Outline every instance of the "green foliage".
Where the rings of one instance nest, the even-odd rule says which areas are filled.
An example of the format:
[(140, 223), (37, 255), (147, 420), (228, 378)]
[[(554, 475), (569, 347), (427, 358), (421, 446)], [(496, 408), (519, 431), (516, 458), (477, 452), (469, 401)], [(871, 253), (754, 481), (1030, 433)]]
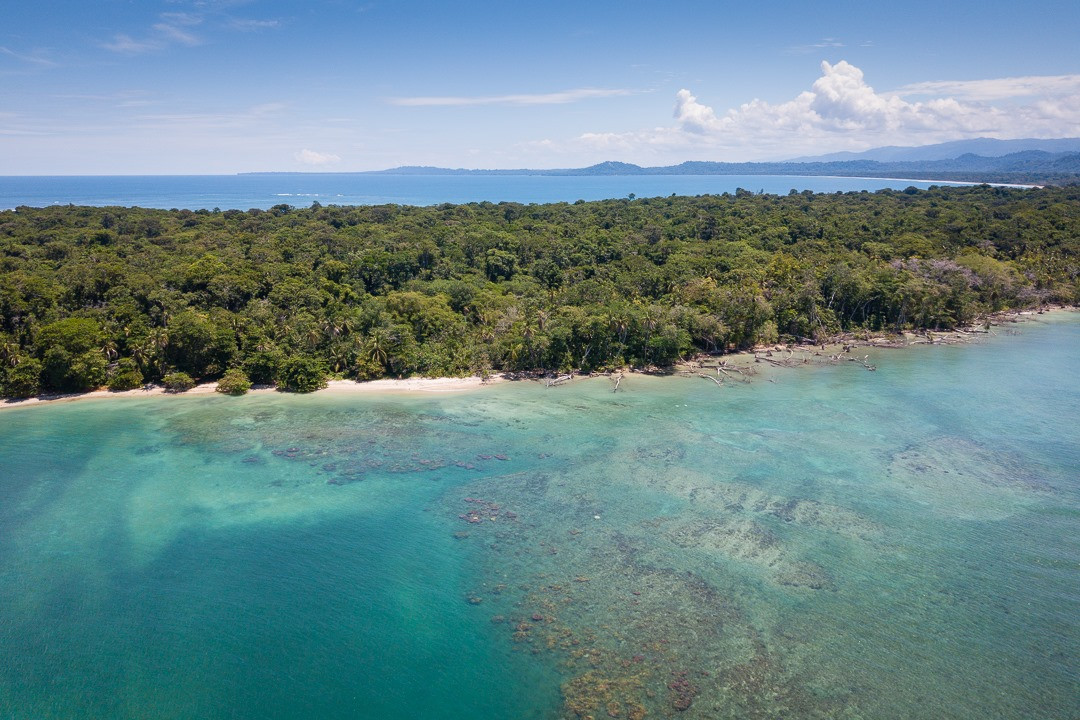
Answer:
[(45, 385), (48, 389), (64, 392), (85, 392), (99, 387), (105, 382), (107, 364), (104, 356), (98, 351), (93, 350), (75, 354), (58, 345), (54, 345), (46, 350), (43, 360)]
[(277, 380), (279, 387), (285, 390), (304, 393), (311, 392), (326, 387), (327, 383), (326, 376), (327, 372), (325, 367), (316, 359), (306, 356), (293, 356), (285, 360), (279, 372)]
[(134, 360), (130, 358), (121, 358), (110, 372), (108, 377), (107, 384), (108, 389), (114, 391), (123, 391), (135, 389), (142, 386), (144, 382), (144, 377)]
[(187, 372), (172, 372), (165, 375), (162, 379), (162, 384), (168, 392), (179, 393), (185, 392), (195, 387), (195, 381)]
[(241, 395), (246, 394), (251, 387), (251, 383), (247, 375), (240, 368), (231, 368), (225, 372), (222, 378), (218, 381), (216, 391), (222, 393), (232, 395)]
[(0, 212), (0, 364), (5, 392), (75, 391), (163, 378), (168, 371), (209, 379), (237, 367), (253, 382), (299, 389), (317, 387), (327, 373), (361, 379), (394, 376), (664, 365), (696, 351), (722, 353), (780, 340), (818, 339), (840, 332), (955, 327), (989, 311), (1080, 299), (1080, 187), (1016, 189), (981, 186), (867, 193), (760, 195), (745, 191), (717, 196), (624, 199), (585, 203), (340, 207), (213, 212), (57, 207)]
[(40, 379), (43, 369), (41, 362), (34, 358), (25, 358), (15, 366), (8, 368), (0, 388), (0, 394), (7, 397), (18, 398), (32, 397), (40, 393)]
[(228, 365), (236, 352), (236, 337), (231, 325), (230, 313), (219, 308), (209, 313), (186, 311), (179, 313), (168, 326), (169, 342), (164, 355), (173, 366), (196, 377), (221, 374)]
[(103, 334), (99, 323), (92, 319), (79, 317), (69, 317), (46, 325), (41, 328), (37, 338), (37, 345), (44, 352), (54, 348), (60, 348), (72, 355), (84, 353), (101, 347), (103, 339)]
[(275, 348), (264, 348), (250, 352), (246, 357), (243, 366), (245, 373), (252, 383), (263, 385), (274, 384), (285, 361), (285, 356), (281, 351)]

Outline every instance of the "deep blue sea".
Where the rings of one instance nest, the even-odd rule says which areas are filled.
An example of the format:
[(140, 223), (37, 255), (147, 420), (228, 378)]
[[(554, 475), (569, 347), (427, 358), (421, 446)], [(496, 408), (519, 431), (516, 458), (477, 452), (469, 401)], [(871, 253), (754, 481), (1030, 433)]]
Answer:
[(869, 350), (876, 373), (854, 363), (786, 369), (763, 366), (750, 383), (629, 375), (614, 393), (610, 378), (577, 379), (559, 388), (522, 380), (458, 393), (189, 396), (106, 399), (0, 410), (0, 719), (71, 718), (253, 720), (535, 720), (604, 719), (1072, 720), (1080, 712), (1080, 313), (1059, 313), (1004, 327), (970, 345)]
[(21, 206), (40, 207), (54, 205), (131, 206), (170, 209), (265, 209), (282, 203), (304, 208), (315, 202), (325, 205), (372, 205), (377, 204), (432, 205), (444, 203), (499, 202), (540, 203), (586, 201), (634, 196), (641, 197), (734, 193), (737, 188), (783, 195), (794, 189), (826, 193), (956, 184), (893, 179), (756, 175), (693, 176), (478, 176), (323, 174), (274, 174), (264, 175), (158, 176), (0, 176), (0, 211)]

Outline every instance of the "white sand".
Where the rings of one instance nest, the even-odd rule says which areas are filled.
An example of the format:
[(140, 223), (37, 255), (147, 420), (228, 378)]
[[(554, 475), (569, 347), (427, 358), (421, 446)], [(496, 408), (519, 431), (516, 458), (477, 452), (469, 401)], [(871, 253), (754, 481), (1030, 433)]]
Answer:
[[(329, 382), (327, 387), (316, 392), (321, 393), (348, 394), (359, 393), (432, 392), (438, 393), (467, 391), (504, 381), (504, 376), (494, 375), (485, 380), (477, 376), (462, 378), (429, 378), (417, 377), (401, 379), (385, 379), (363, 382), (347, 380), (334, 380)], [(0, 401), (0, 410), (14, 408), (100, 398), (144, 397), (165, 395), (171, 397), (212, 394), (216, 392), (217, 383), (203, 383), (183, 393), (168, 394), (164, 387), (155, 385), (133, 390), (116, 392), (105, 390), (97, 390), (85, 393), (50, 395), (16, 400), (12, 399)], [(277, 392), (274, 387), (258, 386), (250, 390), (248, 394), (260, 394)]]
[[(317, 391), (321, 393), (438, 393), (467, 391), (506, 381), (503, 374), (494, 374), (485, 380), (477, 376), (462, 378), (431, 378), (417, 377), (401, 379), (385, 379), (362, 382), (343, 380), (329, 381), (327, 388)], [(101, 390), (78, 394), (52, 395), (22, 399), (0, 399), (0, 410), (13, 408), (97, 398), (140, 397), (167, 394), (163, 387), (157, 385), (134, 390), (117, 392)], [(1031, 320), (1035, 315), (1065, 312), (1076, 312), (1077, 308), (1069, 306), (1049, 306), (1040, 310), (1005, 311), (990, 317), (995, 325), (1015, 319)], [(896, 336), (879, 336), (860, 341), (831, 339), (827, 343), (825, 352), (837, 352), (844, 342), (862, 347), (872, 347), (881, 343), (898, 340)], [(723, 360), (734, 365), (753, 363), (756, 354), (770, 349), (787, 351), (787, 346), (777, 345), (726, 355)], [(213, 394), (216, 390), (216, 383), (205, 383), (177, 396)], [(940, 331), (933, 334), (938, 339), (963, 335), (964, 331)], [(249, 394), (276, 392), (274, 387), (256, 386)], [(820, 346), (806, 346), (799, 349), (813, 351)], [(685, 363), (679, 363), (675, 369), (686, 369)], [(631, 374), (637, 372), (627, 369), (620, 372)], [(974, 327), (981, 325), (979, 320)]]

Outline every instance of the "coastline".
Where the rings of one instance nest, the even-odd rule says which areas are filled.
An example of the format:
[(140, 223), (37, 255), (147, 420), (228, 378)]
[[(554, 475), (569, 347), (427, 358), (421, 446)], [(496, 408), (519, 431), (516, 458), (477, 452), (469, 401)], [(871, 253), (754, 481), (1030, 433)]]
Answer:
[[(801, 343), (768, 345), (724, 355), (700, 355), (666, 368), (625, 368), (611, 372), (557, 375), (554, 384), (577, 377), (583, 378), (624, 375), (671, 375), (713, 377), (696, 371), (716, 368), (718, 364), (729, 370), (747, 369), (760, 363), (773, 366), (792, 367), (835, 363), (847, 360), (862, 364), (870, 370), (874, 367), (849, 352), (856, 348), (883, 349), (900, 349), (919, 345), (960, 344), (994, 332), (982, 328), (986, 325), (1001, 326), (1031, 320), (1039, 315), (1078, 312), (1080, 308), (1069, 306), (1050, 306), (1046, 308), (998, 312), (979, 319), (973, 324), (954, 330), (867, 334), (844, 333), (819, 344)], [(487, 377), (436, 377), (386, 378), (368, 381), (328, 380), (326, 387), (314, 392), (330, 394), (390, 394), (467, 392), (510, 381), (537, 380), (552, 376), (538, 373), (495, 373)], [(158, 384), (126, 391), (95, 390), (83, 393), (49, 394), (26, 398), (0, 398), (0, 410), (60, 404), (85, 400), (165, 396), (184, 397), (216, 394), (217, 382), (207, 382), (181, 393), (170, 392)], [(254, 386), (247, 394), (263, 394), (280, 392), (275, 386)]]
[[(326, 386), (315, 393), (351, 394), (396, 393), (446, 393), (463, 392), (505, 381), (510, 379), (500, 373), (484, 378), (476, 376), (462, 378), (420, 377), (397, 379), (383, 379), (359, 382), (350, 380), (329, 380)], [(128, 391), (113, 391), (102, 389), (81, 393), (49, 394), (26, 398), (0, 398), (0, 410), (75, 402), (81, 400), (155, 397), (159, 396), (182, 397), (217, 394), (217, 382), (202, 383), (187, 391), (178, 393), (168, 391), (161, 385), (149, 385)], [(252, 395), (278, 393), (278, 389), (273, 386), (255, 386), (245, 394)]]
[[(1002, 187), (1022, 189), (1042, 188), (1046, 185), (1033, 184), (988, 182), (983, 182), (952, 180), (916, 178), (863, 176), (828, 175), (820, 177), (831, 177), (839, 179), (856, 179), (890, 181), (895, 180), (905, 182), (939, 184), (961, 186), (971, 186), (988, 185), (992, 187)], [(795, 175), (791, 177), (801, 177)]]

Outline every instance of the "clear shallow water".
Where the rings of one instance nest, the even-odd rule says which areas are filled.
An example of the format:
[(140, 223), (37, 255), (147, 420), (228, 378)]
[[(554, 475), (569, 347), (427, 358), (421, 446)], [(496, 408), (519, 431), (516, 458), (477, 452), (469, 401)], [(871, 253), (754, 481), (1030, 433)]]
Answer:
[(953, 184), (890, 179), (782, 176), (416, 176), (323, 174), (304, 174), (211, 176), (0, 176), (0, 210), (24, 206), (39, 207), (60, 204), (200, 209), (265, 209), (282, 203), (305, 208), (317, 201), (322, 204), (353, 205), (389, 204), (424, 205), (489, 201), (531, 203), (568, 202), (626, 197), (632, 193), (639, 197), (733, 193), (738, 188), (784, 195), (792, 189), (827, 193)]
[(1080, 714), (1080, 401), (1075, 358), (1080, 346), (1080, 318), (1074, 314), (1023, 324), (977, 345), (878, 352), (874, 374), (855, 366), (763, 371), (751, 384), (719, 388), (698, 378), (627, 378), (616, 395), (605, 378), (554, 388), (516, 382), (462, 395), (200, 397), (93, 401), (0, 412), (0, 717), (447, 718), (659, 717), (1064, 718)]

